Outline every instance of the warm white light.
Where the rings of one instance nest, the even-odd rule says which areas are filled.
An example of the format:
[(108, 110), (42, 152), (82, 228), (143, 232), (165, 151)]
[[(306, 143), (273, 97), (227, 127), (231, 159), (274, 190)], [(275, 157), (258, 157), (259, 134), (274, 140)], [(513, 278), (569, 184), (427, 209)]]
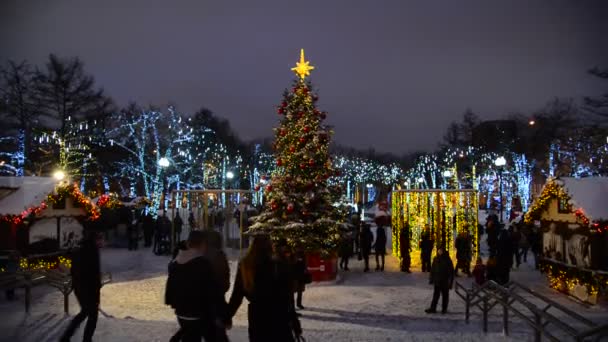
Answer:
[(425, 178), (422, 177), (418, 178), (418, 182), (421, 183), (425, 182), (424, 181), (424, 179)]
[(168, 167), (170, 164), (169, 160), (165, 157), (163, 157), (158, 160), (158, 165), (164, 168), (164, 167)]
[(367, 184), (367, 188), (371, 188), (374, 186), (371, 184)]
[(226, 174), (226, 178), (229, 179), (233, 179), (234, 177), (234, 173), (230, 171), (229, 170)]
[(259, 181), (263, 184), (266, 184), (267, 182), (267, 180), (266, 179), (262, 179)]
[(63, 172), (64, 171), (58, 170), (54, 172), (53, 176), (56, 180), (61, 181), (65, 178), (65, 173)]
[(403, 186), (409, 186), (409, 181), (405, 181), (403, 184), (405, 185)]
[(506, 165), (506, 160), (505, 158), (501, 156), (502, 157), (498, 157), (495, 161), (496, 162), (494, 162), (497, 167), (501, 167), (505, 165)]
[(452, 176), (452, 172), (450, 170), (446, 170), (443, 172), (443, 176), (446, 178), (450, 178)]
[(529, 123), (530, 127), (531, 126), (535, 125), (535, 120), (530, 120)]

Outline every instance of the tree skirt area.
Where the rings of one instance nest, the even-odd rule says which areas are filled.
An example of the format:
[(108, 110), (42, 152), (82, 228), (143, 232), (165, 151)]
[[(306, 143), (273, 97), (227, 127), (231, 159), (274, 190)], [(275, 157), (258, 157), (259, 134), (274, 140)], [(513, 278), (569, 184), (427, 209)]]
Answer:
[[(362, 262), (352, 259), (350, 272), (342, 273), (339, 282), (328, 284), (313, 284), (307, 287), (303, 303), (306, 309), (301, 311), (304, 334), (308, 341), (492, 341), (530, 340), (532, 330), (513, 317), (509, 337), (502, 336), (501, 309), (497, 308), (490, 313), (489, 334), (482, 334), (480, 311), (473, 309), (470, 324), (464, 323), (464, 302), (452, 291), (450, 295), (449, 313), (430, 315), (423, 313), (431, 301), (432, 289), (428, 282), (428, 275), (415, 270), (412, 274), (399, 273), (396, 259), (387, 256), (387, 270), (383, 273), (376, 272), (362, 273)], [(122, 249), (103, 249), (102, 254), (102, 269), (113, 274), (113, 282), (102, 289), (100, 318), (95, 336), (96, 341), (166, 341), (178, 329), (173, 312), (163, 304), (168, 258), (153, 255), (149, 249), (132, 252)], [(29, 316), (24, 315), (23, 292), (18, 292), (19, 300), (12, 302), (0, 299), (0, 341), (56, 341), (70, 319), (63, 314), (63, 298), (59, 292), (47, 287), (34, 288), (32, 311)], [(585, 307), (548, 288), (543, 277), (527, 263), (511, 275), (515, 279), (597, 321), (608, 318), (608, 313), (601, 307)], [(246, 300), (234, 318), (234, 328), (228, 333), (232, 341), (247, 341)], [(73, 316), (79, 309), (73, 294), (70, 298), (70, 312)], [(233, 277), (239, 252), (231, 254), (230, 261)], [(470, 285), (470, 278), (458, 277), (459, 281)], [(82, 333), (83, 325), (73, 340), (78, 341)]]

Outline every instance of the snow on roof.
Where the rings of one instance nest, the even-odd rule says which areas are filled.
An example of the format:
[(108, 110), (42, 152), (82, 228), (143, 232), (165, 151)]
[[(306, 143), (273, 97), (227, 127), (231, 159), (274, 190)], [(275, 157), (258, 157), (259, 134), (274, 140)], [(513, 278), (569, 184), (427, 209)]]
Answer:
[(606, 201), (608, 198), (608, 178), (604, 177), (595, 177), (579, 178), (563, 177), (557, 180), (558, 185), (562, 186), (567, 192), (571, 199), (570, 203), (572, 204), (574, 210), (581, 209), (590, 221), (604, 220), (608, 220), (608, 205)]
[[(0, 199), (0, 215), (16, 215), (20, 214), (25, 210), (33, 206), (37, 206), (46, 199), (47, 195), (53, 192), (57, 181), (51, 177), (0, 177), (0, 188), (10, 188), (12, 191)], [(15, 184), (19, 184), (17, 188), (14, 187)]]

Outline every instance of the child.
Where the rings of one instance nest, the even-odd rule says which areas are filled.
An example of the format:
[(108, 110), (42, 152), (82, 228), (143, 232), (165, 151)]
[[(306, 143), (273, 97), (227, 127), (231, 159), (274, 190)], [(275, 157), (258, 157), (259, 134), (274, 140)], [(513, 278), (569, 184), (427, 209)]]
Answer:
[(483, 263), (481, 258), (479, 256), (476, 261), (476, 264), (473, 271), (473, 275), (475, 279), (475, 282), (480, 286), (484, 284), (486, 280), (486, 267)]

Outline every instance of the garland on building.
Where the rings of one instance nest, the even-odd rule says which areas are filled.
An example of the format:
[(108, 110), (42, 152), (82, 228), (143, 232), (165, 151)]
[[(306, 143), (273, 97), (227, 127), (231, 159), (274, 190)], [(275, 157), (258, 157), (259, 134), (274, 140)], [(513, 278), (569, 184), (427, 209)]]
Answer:
[(96, 220), (99, 218), (100, 214), (99, 208), (93, 204), (89, 198), (82, 194), (76, 185), (65, 185), (57, 187), (56, 192), (48, 195), (47, 198), (47, 202), (53, 205), (59, 204), (65, 201), (66, 198), (71, 198), (73, 202), (74, 207), (82, 208), (85, 212), (88, 220)]
[(584, 269), (545, 259), (540, 262), (540, 268), (542, 273), (546, 274), (549, 280), (550, 287), (563, 292), (571, 292), (576, 285), (584, 286), (587, 288), (589, 295), (593, 296), (598, 294), (600, 290), (608, 291), (608, 273)]
[(553, 180), (549, 180), (543, 189), (542, 193), (535, 201), (526, 214), (524, 219), (526, 224), (532, 223), (536, 220), (540, 220), (542, 212), (546, 210), (552, 199), (555, 199), (568, 201), (571, 199), (566, 192)]
[(104, 194), (99, 197), (96, 204), (99, 208), (103, 208), (114, 209), (122, 206), (123, 205), (121, 201), (119, 201), (117, 195), (113, 193), (109, 194)]

